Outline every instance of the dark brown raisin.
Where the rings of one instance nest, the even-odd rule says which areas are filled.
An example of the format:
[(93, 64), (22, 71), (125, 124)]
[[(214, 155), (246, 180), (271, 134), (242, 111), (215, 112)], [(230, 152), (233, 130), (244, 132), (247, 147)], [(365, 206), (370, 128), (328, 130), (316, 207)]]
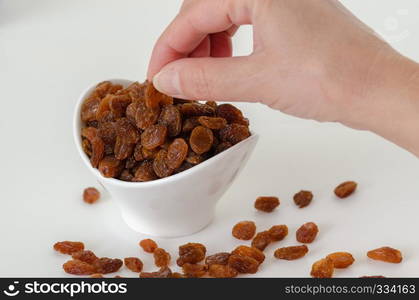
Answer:
[(156, 175), (161, 178), (167, 177), (173, 174), (174, 169), (168, 166), (167, 161), (167, 151), (162, 149), (157, 153), (157, 155), (153, 162), (153, 169)]
[(114, 145), (116, 140), (116, 132), (115, 123), (113, 122), (100, 122), (98, 128), (98, 136), (102, 139), (105, 144)]
[(183, 116), (189, 117), (194, 116), (212, 116), (216, 113), (215, 112), (214, 108), (210, 106), (205, 104), (195, 103), (185, 103), (180, 105), (180, 109)]
[(277, 249), (274, 253), (274, 255), (277, 259), (292, 260), (298, 259), (304, 256), (308, 252), (308, 248), (305, 244), (301, 246), (295, 246), (285, 247)]
[(160, 113), (160, 107), (158, 106), (154, 108), (148, 108), (145, 104), (144, 102), (138, 102), (135, 118), (136, 123), (137, 127), (144, 130), (145, 129), (156, 123), (159, 117)]
[(228, 142), (222, 142), (218, 144), (215, 150), (215, 154), (221, 153), (222, 152), (230, 148), (231, 146), (232, 148), (232, 144)]
[(264, 251), (267, 246), (272, 242), (271, 237), (269, 231), (264, 231), (257, 233), (255, 237), (253, 239), (251, 244), (252, 246), (253, 247), (260, 250), (260, 251)]
[(145, 252), (152, 253), (158, 248), (158, 246), (156, 242), (154, 240), (150, 239), (143, 239), (145, 240), (141, 240), (139, 244)]
[(163, 107), (158, 120), (158, 123), (166, 126), (168, 130), (168, 136), (173, 137), (179, 135), (182, 129), (182, 120), (181, 115), (179, 109), (175, 106), (172, 105), (168, 105)]
[(305, 243), (312, 243), (316, 237), (319, 231), (317, 226), (314, 222), (309, 222), (304, 224), (297, 230), (296, 234), (296, 238), (298, 242)]
[(133, 257), (128, 257), (123, 259), (126, 267), (130, 270), (137, 273), (141, 272), (143, 268), (143, 264), (141, 260), (139, 258)]
[(216, 113), (217, 111), (217, 116), (226, 119), (229, 124), (234, 123), (240, 124), (243, 125), (248, 126), (249, 124), (248, 120), (244, 117), (241, 111), (236, 107), (230, 104), (222, 104), (217, 107)]
[(243, 221), (238, 223), (233, 227), (232, 231), (232, 235), (238, 239), (243, 240), (248, 240), (252, 239), (255, 234), (256, 230), (256, 226), (254, 222), (252, 221)]
[(83, 201), (89, 204), (92, 204), (98, 201), (100, 197), (100, 193), (97, 189), (93, 187), (88, 187), (90, 188), (86, 188), (83, 193)]
[(210, 150), (214, 139), (213, 134), (211, 130), (205, 127), (201, 126), (197, 126), (192, 130), (189, 141), (191, 148), (194, 152), (198, 154), (202, 154)]
[(213, 264), (222, 265), (227, 265), (228, 263), (228, 259), (230, 255), (230, 253), (226, 252), (220, 252), (206, 257), (205, 262), (205, 264), (209, 265), (209, 266)]
[(249, 130), (246, 126), (234, 123), (228, 125), (219, 131), (219, 133), (221, 140), (225, 142), (229, 142), (234, 145), (249, 137), (251, 135)]
[(122, 260), (118, 259), (112, 259), (105, 257), (97, 259), (93, 264), (93, 265), (97, 274), (98, 273), (105, 274), (116, 272), (120, 269), (123, 264)]
[(70, 255), (76, 252), (84, 250), (84, 244), (81, 242), (63, 241), (64, 242), (59, 242), (55, 243), (53, 247), (54, 249), (55, 250), (63, 254), (67, 254)]
[(131, 156), (134, 150), (135, 144), (129, 143), (125, 140), (119, 136), (117, 136), (116, 141), (114, 148), (114, 150), (115, 158), (119, 160), (123, 160)]
[(104, 177), (109, 177), (107, 178), (116, 177), (122, 172), (123, 165), (121, 161), (112, 156), (106, 156), (100, 161), (98, 169)]
[(355, 191), (357, 187), (357, 183), (353, 181), (346, 181), (337, 186), (334, 191), (335, 195), (340, 198), (345, 198), (349, 196)]
[(185, 119), (182, 126), (182, 132), (185, 133), (191, 132), (194, 128), (200, 125), (200, 124), (198, 121), (198, 117), (191, 117), (186, 119)]
[(263, 197), (258, 197), (255, 202), (254, 206), (257, 210), (265, 212), (271, 212), (277, 207), (280, 205), (280, 202), (278, 198), (277, 197), (273, 197), (261, 196)]
[(303, 190), (294, 195), (293, 199), (296, 205), (300, 207), (298, 208), (302, 208), (308, 206), (311, 202), (313, 198), (313, 196), (312, 192)]
[(124, 169), (118, 178), (123, 181), (131, 182), (132, 181), (134, 177), (129, 170), (125, 169), (125, 171)]
[(173, 169), (176, 169), (180, 167), (186, 158), (188, 154), (188, 146), (184, 139), (180, 138), (176, 138), (169, 146), (167, 151), (166, 162), (169, 167)]
[(188, 243), (179, 247), (179, 258), (177, 259), (177, 263), (180, 267), (181, 266), (186, 263), (196, 264), (197, 263), (205, 259), (206, 249), (204, 245), (199, 243)]
[(216, 117), (200, 116), (198, 119), (198, 121), (201, 125), (206, 127), (210, 129), (217, 130), (224, 128), (227, 124), (227, 122), (224, 118)]
[(153, 149), (159, 146), (164, 144), (166, 139), (167, 133), (167, 127), (163, 125), (157, 124), (159, 125), (153, 125), (145, 129), (143, 133), (141, 135), (141, 144), (144, 148), (149, 149)]

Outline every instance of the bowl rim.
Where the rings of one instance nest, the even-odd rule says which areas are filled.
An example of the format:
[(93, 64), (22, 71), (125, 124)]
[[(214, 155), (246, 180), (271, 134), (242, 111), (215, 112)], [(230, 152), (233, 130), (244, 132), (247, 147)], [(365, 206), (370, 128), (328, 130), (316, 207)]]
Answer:
[[(82, 149), (80, 130), (82, 126), (82, 122), (80, 116), (81, 107), (83, 102), (89, 93), (96, 87), (98, 83), (94, 83), (85, 88), (78, 98), (73, 114), (73, 137), (78, 152), (81, 158), (91, 172), (99, 179), (106, 183), (131, 188), (159, 185), (179, 180), (186, 176), (188, 176), (193, 172), (197, 172), (211, 163), (221, 159), (233, 151), (238, 147), (251, 142), (256, 143), (260, 135), (250, 130), (251, 136), (234, 145), (228, 149), (218, 154), (213, 156), (201, 163), (181, 172), (166, 177), (144, 182), (131, 182), (120, 180), (120, 179), (104, 177), (97, 168), (93, 168), (88, 157)], [(115, 78), (104, 80), (110, 82), (124, 85), (124, 87), (129, 84), (133, 83), (134, 81), (126, 79)]]

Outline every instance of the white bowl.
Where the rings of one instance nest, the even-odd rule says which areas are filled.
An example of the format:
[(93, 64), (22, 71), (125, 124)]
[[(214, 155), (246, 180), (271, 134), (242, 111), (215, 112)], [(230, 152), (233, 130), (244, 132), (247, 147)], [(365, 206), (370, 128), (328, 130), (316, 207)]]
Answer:
[[(81, 142), (81, 131), (82, 123), (80, 117), (80, 111), (83, 100), (95, 89), (96, 83), (84, 91), (80, 96), (76, 105), (73, 121), (73, 131), (75, 143), (83, 162), (109, 192), (118, 205), (125, 221), (133, 230), (149, 235), (165, 237), (173, 237), (191, 234), (200, 230), (210, 223), (213, 218), (216, 204), (221, 197), (230, 186), (241, 170), (245, 165), (257, 142), (258, 137), (254, 132), (250, 137), (217, 155), (192, 168), (169, 177), (147, 182), (127, 182), (111, 178), (104, 178), (99, 171), (91, 166), (89, 158), (82, 149)], [(132, 81), (120, 79), (111, 79), (110, 81), (116, 84), (121, 84), (126, 88)]]

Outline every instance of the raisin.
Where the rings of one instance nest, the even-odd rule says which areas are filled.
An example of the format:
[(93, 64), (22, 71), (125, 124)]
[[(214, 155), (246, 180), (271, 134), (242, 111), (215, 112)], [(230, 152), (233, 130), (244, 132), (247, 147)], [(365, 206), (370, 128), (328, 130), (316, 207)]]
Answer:
[(400, 263), (402, 260), (402, 254), (399, 250), (389, 247), (383, 247), (368, 251), (367, 256), (372, 259), (390, 263)]
[(276, 226), (272, 226), (268, 231), (271, 241), (280, 241), (284, 239), (288, 234), (288, 227), (285, 225), (274, 225)]
[(195, 103), (191, 102), (193, 103), (185, 103), (180, 105), (180, 110), (183, 116), (189, 117), (196, 116), (212, 116), (216, 113), (215, 112), (214, 108), (210, 106), (205, 104)]
[(333, 261), (329, 258), (325, 258), (318, 261), (317, 261), (312, 265), (311, 276), (315, 278), (330, 278), (332, 277), (334, 272), (334, 268)]
[(114, 145), (116, 140), (116, 134), (115, 123), (113, 122), (101, 122), (98, 127), (98, 133), (97, 131), (98, 136), (102, 139), (105, 144)]
[(153, 125), (145, 129), (143, 133), (141, 135), (141, 145), (145, 148), (149, 149), (153, 149), (159, 146), (164, 144), (166, 139), (167, 133), (167, 127), (159, 124), (160, 125)]
[(180, 267), (181, 266), (186, 263), (196, 264), (197, 263), (203, 260), (204, 260), (206, 252), (206, 248), (203, 244), (197, 243), (187, 243), (187, 244), (179, 246), (179, 258), (177, 259), (177, 263)]
[(218, 106), (216, 110), (217, 114), (217, 116), (226, 119), (229, 124), (234, 123), (240, 124), (243, 125), (248, 126), (249, 124), (248, 120), (244, 117), (241, 111), (236, 107), (230, 104), (223, 104)]
[(137, 166), (137, 162), (133, 156), (129, 157), (129, 158), (125, 160), (125, 169), (132, 169), (136, 167)]
[(127, 106), (126, 112), (126, 116), (129, 121), (134, 124), (136, 124), (136, 115), (139, 104), (138, 102), (133, 102)]
[(109, 102), (109, 106), (110, 110), (115, 118), (119, 118), (123, 117), (129, 104), (132, 102), (131, 97), (128, 95), (118, 95), (112, 97)]
[(105, 274), (116, 272), (120, 269), (123, 264), (122, 260), (118, 259), (112, 259), (105, 257), (97, 259), (93, 264), (93, 265), (97, 274), (98, 273)]
[(355, 260), (351, 254), (347, 252), (336, 252), (328, 255), (327, 254), (327, 258), (331, 259), (335, 268), (346, 268), (351, 265), (352, 265)]
[(205, 265), (206, 264), (210, 266), (214, 264), (221, 265), (227, 265), (228, 263), (228, 259), (230, 255), (230, 253), (226, 252), (220, 252), (206, 257), (205, 261)]
[(141, 240), (139, 244), (145, 252), (152, 253), (158, 248), (158, 246), (156, 242), (154, 240), (150, 239), (143, 239), (145, 240)]
[(121, 91), (121, 92), (129, 94), (132, 100), (132, 101), (137, 102), (143, 100), (144, 100), (144, 93), (145, 85), (140, 83), (136, 81), (129, 85), (125, 90)]
[(234, 123), (228, 125), (219, 131), (219, 133), (221, 140), (225, 142), (229, 142), (234, 145), (249, 137), (251, 135), (249, 130), (246, 126)]
[(208, 268), (206, 265), (186, 263), (182, 265), (182, 269), (184, 274), (187, 278), (199, 278), (204, 276), (205, 275), (206, 275)]
[(224, 128), (227, 124), (227, 122), (224, 118), (216, 117), (200, 116), (198, 119), (198, 121), (201, 125), (206, 127), (210, 129), (217, 130)]
[(112, 83), (109, 81), (104, 81), (97, 84), (97, 85), (94, 91), (94, 94), (96, 94), (100, 97), (102, 98), (106, 96), (109, 92), (110, 88), (112, 87)]
[(302, 190), (294, 195), (293, 199), (296, 205), (300, 207), (298, 208), (302, 208), (305, 207), (309, 205), (313, 198), (313, 196), (312, 192)]
[(120, 173), (122, 171), (123, 165), (121, 161), (112, 156), (105, 156), (100, 162), (98, 168), (100, 172), (103, 176), (108, 178), (117, 177)]
[(172, 278), (180, 279), (182, 278), (186, 278), (186, 276), (180, 273), (176, 272), (172, 273), (171, 279)]
[(156, 248), (153, 253), (155, 265), (158, 267), (161, 267), (168, 266), (170, 262), (171, 258), (170, 254), (163, 249), (161, 248)]
[(82, 261), (86, 263), (93, 264), (98, 258), (92, 251), (88, 250), (82, 250), (80, 251), (79, 251), (72, 253), (72, 257), (73, 259)]
[(154, 171), (153, 167), (153, 163), (150, 161), (144, 161), (138, 168), (135, 173), (134, 176), (133, 181), (138, 182), (142, 182), (154, 180), (158, 178)]
[(259, 264), (263, 263), (265, 256), (263, 253), (263, 252), (256, 248), (242, 245), (234, 249), (231, 253), (232, 255), (236, 255), (243, 256), (251, 257), (257, 261), (258, 261)]
[(264, 251), (267, 246), (271, 243), (271, 237), (269, 231), (264, 231), (257, 233), (255, 237), (253, 239), (251, 244), (252, 246), (253, 247), (260, 250), (260, 251)]
[(257, 210), (265, 212), (271, 212), (277, 207), (280, 205), (280, 202), (278, 198), (276, 197), (271, 197), (263, 196), (257, 198), (254, 204), (254, 206)]
[(83, 122), (94, 121), (96, 120), (96, 116), (99, 105), (101, 101), (101, 99), (97, 96), (91, 96), (84, 100), (84, 101), (81, 108), (81, 119)]
[(142, 149), (141, 143), (137, 143), (134, 149), (133, 156), (136, 161), (143, 161), (145, 158), (143, 154)]
[(192, 130), (189, 141), (191, 148), (194, 152), (198, 154), (202, 154), (210, 150), (214, 139), (213, 134), (211, 130), (205, 127), (201, 126), (197, 126)]
[(238, 275), (238, 271), (228, 265), (213, 264), (209, 266), (209, 276), (216, 278), (233, 278), (237, 276)]
[(108, 94), (101, 100), (97, 109), (96, 115), (96, 119), (99, 121), (103, 122), (103, 121), (112, 119), (113, 121), (113, 117), (112, 114), (110, 110), (110, 106), (109, 105), (112, 98), (116, 96), (109, 94)]
[(122, 119), (117, 120), (115, 124), (115, 126), (117, 137), (124, 141), (125, 143), (130, 144), (136, 144), (140, 139), (140, 135), (137, 128), (126, 118), (120, 118)]
[(131, 156), (134, 150), (135, 144), (129, 143), (125, 140), (119, 136), (117, 136), (116, 141), (114, 148), (114, 150), (115, 158), (119, 160), (123, 160)]
[(187, 170), (194, 166), (194, 165), (191, 164), (187, 162), (184, 162), (180, 167), (174, 170), (174, 173), (179, 173)]
[(140, 274), (140, 278), (170, 278), (172, 277), (172, 273), (171, 269), (166, 266), (161, 268), (156, 272), (141, 272)]
[(103, 275), (99, 273), (94, 273), (96, 274), (93, 274), (89, 277), (92, 278), (103, 278)]
[(222, 143), (218, 144), (215, 150), (215, 154), (221, 153), (222, 152), (230, 148), (231, 146), (232, 148), (232, 144), (228, 142), (220, 142)]
[(298, 259), (304, 256), (308, 252), (308, 248), (305, 244), (301, 246), (295, 246), (285, 247), (277, 249), (274, 253), (274, 255), (277, 259), (292, 260)]
[(252, 221), (243, 221), (238, 223), (233, 227), (232, 231), (232, 235), (236, 238), (242, 240), (250, 240), (255, 234), (256, 230), (256, 226), (254, 222)]
[(236, 270), (240, 273), (248, 273), (252, 274), (256, 273), (260, 264), (257, 260), (251, 257), (247, 256), (243, 256), (232, 254), (229, 258), (228, 262), (228, 266)]
[(198, 121), (198, 117), (191, 117), (184, 120), (182, 127), (182, 131), (183, 133), (187, 133), (191, 131), (196, 127), (200, 125), (200, 123)]
[(170, 168), (175, 169), (179, 168), (182, 164), (186, 158), (188, 154), (188, 146), (184, 139), (180, 138), (177, 138), (172, 142), (168, 148), (166, 158), (166, 163)]
[(55, 250), (63, 254), (67, 254), (70, 255), (76, 252), (84, 250), (84, 244), (81, 242), (63, 241), (64, 242), (59, 242), (55, 243), (53, 247), (54, 249)]
[(145, 129), (156, 123), (159, 117), (160, 113), (160, 107), (150, 108), (147, 107), (144, 102), (139, 102), (137, 106), (136, 114), (135, 115), (135, 119), (137, 127), (144, 130)]
[(152, 82), (147, 82), (147, 85), (145, 91), (145, 102), (147, 106), (147, 107), (152, 108), (157, 107), (161, 104), (165, 104), (165, 105), (169, 104), (173, 104), (173, 98), (158, 91), (154, 86)]
[(152, 149), (147, 149), (143, 147), (142, 148), (142, 154), (144, 158), (145, 159), (149, 160), (154, 159), (159, 151), (159, 149), (158, 148)]
[(189, 164), (195, 165), (200, 163), (204, 161), (206, 157), (207, 156), (196, 154), (195, 152), (191, 151), (190, 150), (186, 158), (186, 162), (191, 163)]
[(83, 151), (87, 154), (89, 158), (91, 157), (92, 153), (91, 145), (89, 141), (85, 138), (83, 138), (82, 141), (82, 147)]
[(70, 260), (63, 264), (63, 268), (66, 273), (74, 275), (90, 275), (96, 273), (95, 270), (94, 266), (88, 263), (80, 261), (81, 260)]
[(309, 222), (304, 224), (297, 230), (296, 234), (296, 238), (298, 242), (305, 243), (312, 243), (316, 237), (319, 231), (317, 226), (314, 222)]
[(337, 186), (334, 191), (335, 195), (340, 198), (345, 198), (349, 196), (355, 191), (357, 187), (357, 183), (353, 181), (346, 181)]
[(205, 104), (212, 107), (212, 108), (216, 109), (217, 107), (217, 103), (214, 101), (207, 101)]
[(163, 107), (158, 120), (158, 123), (166, 126), (168, 130), (168, 136), (173, 137), (179, 135), (182, 129), (182, 122), (181, 115), (179, 110), (176, 106), (170, 105), (168, 105)]
[(139, 258), (133, 257), (128, 257), (123, 259), (126, 267), (133, 272), (137, 272), (137, 273), (141, 272), (143, 268), (143, 264), (141, 260)]
[(97, 129), (93, 127), (82, 128), (82, 136), (89, 140), (91, 147), (92, 154), (91, 155), (90, 160), (93, 167), (96, 168), (103, 157), (105, 153), (105, 145), (101, 138), (98, 135), (98, 129)]
[(153, 162), (153, 169), (156, 175), (161, 178), (167, 177), (171, 175), (173, 173), (174, 169), (173, 169), (168, 166), (166, 158), (167, 158), (167, 151), (162, 149), (157, 154)]
[(100, 192), (95, 188), (93, 187), (88, 187), (90, 188), (86, 188), (83, 193), (83, 201), (87, 203), (92, 204), (99, 200), (100, 196)]

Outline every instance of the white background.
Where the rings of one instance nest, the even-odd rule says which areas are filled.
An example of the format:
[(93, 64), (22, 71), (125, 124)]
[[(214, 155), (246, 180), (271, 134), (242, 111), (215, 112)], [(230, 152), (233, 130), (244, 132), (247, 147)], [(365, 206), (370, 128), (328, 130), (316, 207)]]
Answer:
[[(0, 276), (66, 276), (60, 266), (68, 258), (53, 251), (51, 246), (58, 240), (80, 240), (101, 256), (116, 257), (139, 256), (145, 263), (145, 270), (154, 270), (151, 257), (140, 250), (137, 243), (146, 236), (129, 230), (122, 221), (112, 200), (106, 193), (100, 203), (90, 206), (80, 200), (84, 186), (99, 186), (79, 158), (72, 140), (71, 119), (75, 102), (80, 92), (90, 84), (114, 77), (143, 80), (154, 41), (176, 13), (181, 1), (157, 0), (92, 1), (84, 0), (60, 1), (0, 0), (0, 258)], [(296, 119), (257, 105), (241, 105), (251, 121), (252, 129), (262, 135), (257, 149), (242, 174), (220, 201), (216, 218), (211, 225), (193, 236), (175, 239), (156, 239), (160, 246), (170, 251), (175, 259), (177, 247), (186, 242), (203, 242), (210, 252), (229, 251), (241, 243), (231, 237), (231, 227), (239, 220), (252, 219), (261, 231), (275, 224), (288, 224), (291, 233), (284, 241), (270, 246), (266, 251), (267, 259), (257, 276), (290, 277), (308, 276), (311, 264), (328, 253), (339, 250), (350, 251), (356, 257), (356, 263), (348, 269), (336, 272), (336, 276), (358, 277), (364, 275), (419, 276), (419, 204), (418, 197), (419, 161), (410, 154), (368, 132), (358, 132), (336, 124), (324, 124)], [(419, 61), (419, 1), (345, 0), (345, 4), (364, 21), (381, 33), (402, 53)], [(318, 222), (320, 233), (306, 257), (297, 261), (279, 261), (273, 258), (273, 250), (282, 246), (295, 245), (295, 230), (306, 221)], [(365, 251), (386, 245), (403, 250), (404, 260), (399, 266), (368, 260)], [(257, 213), (251, 206), (258, 195), (278, 195), (282, 205), (272, 214)], [(359, 189), (354, 196), (344, 200), (336, 199), (332, 193), (334, 186), (346, 179), (359, 181)], [(251, 31), (249, 27), (239, 30), (234, 42), (237, 56), (251, 52)], [(301, 210), (292, 203), (292, 195), (301, 189), (313, 190), (315, 198), (310, 206)], [(119, 275), (137, 276), (123, 268)]]

